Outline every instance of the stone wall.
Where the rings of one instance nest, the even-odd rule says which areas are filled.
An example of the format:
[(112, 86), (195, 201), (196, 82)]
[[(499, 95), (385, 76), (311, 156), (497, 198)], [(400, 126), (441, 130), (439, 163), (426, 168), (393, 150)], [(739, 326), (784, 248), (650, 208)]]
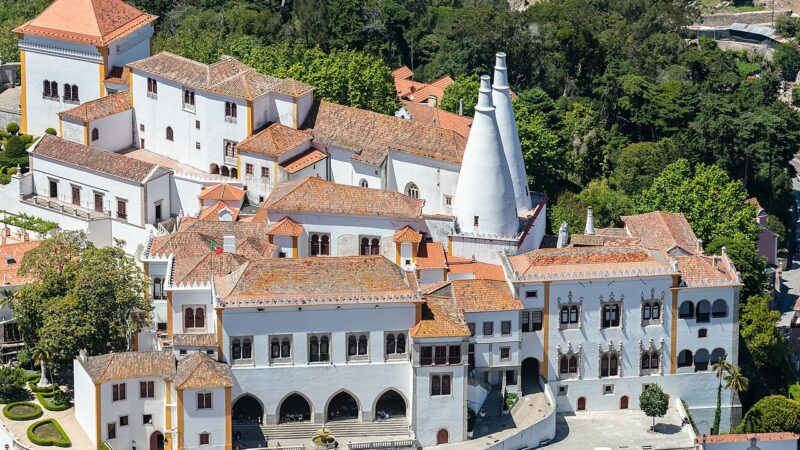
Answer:
[(8, 111), (0, 110), (0, 128), (5, 129), (6, 125), (11, 122), (16, 122), (14, 123), (20, 124), (21, 120), (21, 115), (17, 112), (12, 112)]
[[(787, 9), (783, 10), (770, 11), (772, 10), (738, 13), (724, 13), (704, 15), (700, 25), (707, 26), (728, 26), (733, 23), (756, 24), (769, 24), (775, 19), (784, 15), (791, 15), (792, 11)], [(799, 4), (800, 0), (796, 0)]]

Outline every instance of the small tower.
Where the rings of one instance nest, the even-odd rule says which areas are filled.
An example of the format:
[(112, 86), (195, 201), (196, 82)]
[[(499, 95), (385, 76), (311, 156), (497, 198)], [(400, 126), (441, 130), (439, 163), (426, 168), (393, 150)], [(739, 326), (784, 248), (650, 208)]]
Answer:
[(473, 123), (466, 145), (454, 199), (453, 210), (461, 232), (487, 235), (514, 236), (518, 233), (519, 223), (510, 173), (504, 156), (493, 104), (490, 76), (482, 76)]
[(530, 211), (533, 207), (528, 187), (527, 176), (521, 148), (517, 126), (513, 110), (509, 87), (505, 53), (499, 52), (496, 56), (496, 64), (494, 70), (494, 76), (492, 96), (496, 111), (496, 117), (504, 153), (512, 180), (516, 207), (519, 213)]
[(595, 235), (595, 230), (593, 218), (593, 211), (591, 206), (589, 206), (587, 210), (587, 213), (585, 230), (584, 234), (587, 235)]

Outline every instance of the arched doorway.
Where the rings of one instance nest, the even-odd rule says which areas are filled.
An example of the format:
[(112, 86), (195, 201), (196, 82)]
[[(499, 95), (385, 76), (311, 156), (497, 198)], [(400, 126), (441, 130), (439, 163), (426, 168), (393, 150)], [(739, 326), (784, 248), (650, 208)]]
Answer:
[(527, 358), (522, 361), (521, 372), (522, 394), (527, 395), (541, 391), (541, 388), (539, 384), (540, 374), (540, 364), (537, 358)]
[(621, 410), (628, 409), (629, 405), (628, 406), (629, 400), (628, 396), (622, 396), (620, 399), (620, 408)]
[(405, 417), (407, 405), (404, 399), (396, 390), (388, 390), (379, 397), (374, 408), (375, 419), (380, 420), (398, 416)]
[(279, 409), (279, 423), (310, 421), (311, 419), (311, 408), (309, 402), (302, 396), (296, 393), (293, 393), (284, 399), (281, 403)]
[(220, 172), (219, 167), (217, 164), (211, 163), (209, 167), (209, 173), (212, 174), (219, 174)]
[(442, 429), (437, 432), (437, 445), (445, 444), (449, 443), (449, 433), (446, 429)]
[(164, 445), (164, 436), (160, 431), (156, 431), (151, 434), (150, 439), (150, 450), (164, 450), (165, 446)]
[(328, 403), (326, 414), (327, 420), (334, 420), (355, 419), (359, 417), (359, 407), (355, 398), (347, 392), (343, 391), (334, 396)]
[(586, 409), (586, 398), (584, 397), (580, 397), (577, 402), (577, 410), (580, 411), (585, 411)]
[(229, 168), (226, 166), (221, 166), (220, 169), (220, 175), (227, 177), (229, 176)]
[(254, 396), (247, 394), (238, 399), (232, 406), (232, 419), (238, 423), (242, 424), (247, 423), (262, 423), (264, 412), (261, 404)]

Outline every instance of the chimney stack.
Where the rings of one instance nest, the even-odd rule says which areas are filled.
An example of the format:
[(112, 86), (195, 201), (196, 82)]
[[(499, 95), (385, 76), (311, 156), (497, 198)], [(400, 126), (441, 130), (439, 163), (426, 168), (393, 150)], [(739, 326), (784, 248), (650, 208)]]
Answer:
[(511, 177), (515, 198), (516, 207), (519, 214), (532, 210), (532, 203), (528, 186), (528, 181), (519, 138), (518, 130), (513, 110), (512, 101), (508, 84), (508, 76), (506, 62), (506, 54), (499, 51), (496, 55), (496, 64), (494, 70), (494, 81), (492, 87), (493, 104), (496, 108), (496, 118), (504, 154)]
[(236, 251), (236, 240), (235, 236), (227, 235), (228, 236), (223, 236), (223, 252), (231, 253), (235, 253)]
[(437, 107), (438, 100), (436, 96), (434, 95), (429, 95), (427, 99), (427, 102), (428, 106), (433, 107)]
[(568, 225), (565, 220), (561, 225), (559, 231), (557, 243), (557, 248), (563, 248), (567, 246), (569, 238)]
[(595, 230), (593, 218), (593, 211), (591, 206), (589, 206), (587, 210), (587, 214), (585, 230), (585, 235), (595, 235)]

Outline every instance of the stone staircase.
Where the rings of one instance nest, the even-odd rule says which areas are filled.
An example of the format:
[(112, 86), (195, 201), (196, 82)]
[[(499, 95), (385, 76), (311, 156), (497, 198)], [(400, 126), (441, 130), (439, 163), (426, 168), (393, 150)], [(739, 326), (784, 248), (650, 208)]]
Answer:
[[(355, 420), (346, 420), (326, 422), (325, 427), (341, 442), (345, 442), (349, 439), (355, 439), (362, 440), (371, 438), (408, 439), (410, 435), (406, 417), (393, 417), (387, 420), (359, 422)], [(261, 430), (268, 440), (270, 447), (286, 441), (310, 440), (323, 425), (320, 423), (298, 422), (273, 425), (261, 425)]]
[(503, 403), (504, 401), (502, 392), (500, 386), (493, 386), (492, 390), (490, 391), (481, 407), (486, 413), (486, 417), (496, 417), (501, 415)]

